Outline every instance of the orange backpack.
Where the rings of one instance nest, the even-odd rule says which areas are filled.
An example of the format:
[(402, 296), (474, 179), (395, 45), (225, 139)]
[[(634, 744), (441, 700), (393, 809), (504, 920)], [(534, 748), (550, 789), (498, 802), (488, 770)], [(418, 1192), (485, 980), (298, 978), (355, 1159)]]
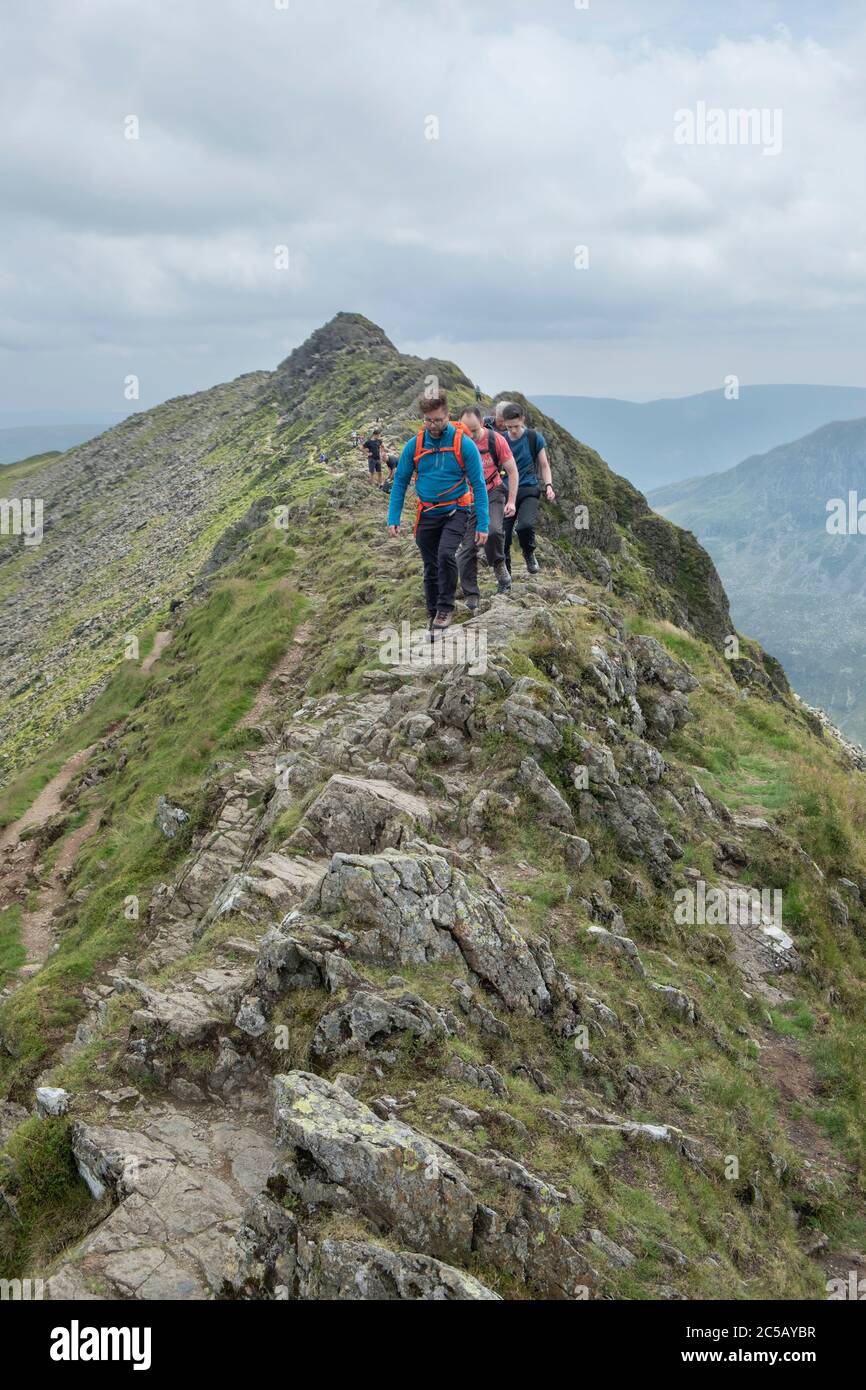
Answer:
[[(463, 475), (463, 493), (459, 496), (446, 496), (442, 501), (434, 502), (422, 501), (419, 497), (414, 531), (416, 532), (422, 514), (425, 510), (447, 506), (469, 507), (473, 505), (472, 493), (465, 479), (465, 465), (462, 454), (462, 446), (466, 428), (460, 423), (448, 422), (454, 425), (454, 437), (451, 445), (439, 450), (424, 447), (425, 427), (421, 428), (416, 436), (413, 464), (413, 479), (417, 479), (419, 460), (426, 455), (438, 452), (453, 452)], [(457, 483), (447, 491), (454, 495), (461, 484)]]

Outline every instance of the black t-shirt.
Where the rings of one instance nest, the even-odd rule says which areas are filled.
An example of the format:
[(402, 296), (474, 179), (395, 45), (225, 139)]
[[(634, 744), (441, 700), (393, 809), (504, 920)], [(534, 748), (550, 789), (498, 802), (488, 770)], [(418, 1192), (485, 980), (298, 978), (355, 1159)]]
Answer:
[(381, 450), (382, 448), (382, 439), (374, 439), (370, 438), (365, 442), (364, 447), (372, 460), (379, 463)]

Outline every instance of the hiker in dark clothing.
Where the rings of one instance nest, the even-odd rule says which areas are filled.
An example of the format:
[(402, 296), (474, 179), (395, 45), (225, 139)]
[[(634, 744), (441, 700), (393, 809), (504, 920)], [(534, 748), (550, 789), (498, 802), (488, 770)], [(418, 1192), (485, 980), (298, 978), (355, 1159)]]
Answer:
[(388, 514), (389, 535), (398, 537), (406, 490), (414, 473), (418, 500), (414, 537), (424, 562), (424, 586), (431, 636), (437, 636), (452, 623), (457, 575), (456, 552), (465, 534), (474, 499), (475, 543), (483, 546), (488, 536), (488, 500), (479, 451), (462, 424), (450, 423), (445, 393), (423, 398), (418, 406), (424, 422), (420, 431), (404, 445), (395, 473)]
[(369, 481), (382, 487), (382, 479), (381, 456), (384, 446), (381, 436), (381, 432), (377, 427), (373, 432), (371, 437), (366, 440), (363, 447), (368, 457), (368, 467)]
[[(483, 427), (481, 410), (476, 406), (466, 406), (459, 417), (479, 449), (488, 496), (489, 516), (489, 532), (483, 551), (498, 580), (498, 593), (507, 593), (511, 587), (511, 577), (505, 562), (504, 539), (504, 517), (514, 517), (518, 480), (518, 471), (506, 439), (494, 429)], [(467, 606), (472, 613), (477, 610), (480, 598), (478, 583), (478, 562), (481, 549), (474, 541), (474, 520), (470, 518), (465, 536), (457, 553), (458, 574)], [(503, 469), (507, 480), (507, 493), (503, 478)]]
[(548, 501), (553, 502), (556, 496), (552, 483), (552, 478), (544, 436), (538, 431), (527, 429), (524, 410), (516, 404), (509, 403), (502, 406), (502, 415), (519, 476), (515, 517), (505, 518), (505, 554), (509, 572), (511, 572), (511, 542), (515, 529), (529, 574), (538, 574), (539, 565), (536, 553), (535, 525), (537, 521), (542, 483)]
[(494, 428), (501, 434), (505, 435), (506, 431), (505, 422), (503, 416), (503, 411), (506, 406), (512, 404), (504, 400), (495, 403), (493, 414), (484, 417), (483, 423), (486, 428)]

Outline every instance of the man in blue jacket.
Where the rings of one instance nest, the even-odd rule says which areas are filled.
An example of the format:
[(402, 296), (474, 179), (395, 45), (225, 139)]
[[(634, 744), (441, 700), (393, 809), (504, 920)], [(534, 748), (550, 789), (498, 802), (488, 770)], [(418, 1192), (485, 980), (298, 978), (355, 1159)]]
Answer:
[(388, 514), (388, 528), (390, 536), (397, 537), (407, 488), (415, 470), (418, 501), (415, 536), (424, 564), (424, 586), (431, 634), (440, 635), (452, 622), (458, 573), (456, 555), (474, 505), (476, 522), (475, 543), (483, 547), (488, 535), (489, 511), (480, 453), (474, 441), (459, 427), (449, 421), (447, 396), (442, 392), (422, 399), (419, 406), (424, 423), (421, 431), (404, 445), (395, 473)]

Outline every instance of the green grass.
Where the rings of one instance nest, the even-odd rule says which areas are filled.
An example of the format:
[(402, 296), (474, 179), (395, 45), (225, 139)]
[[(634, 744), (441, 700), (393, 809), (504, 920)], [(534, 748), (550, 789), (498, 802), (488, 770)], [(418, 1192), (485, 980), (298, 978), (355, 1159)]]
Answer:
[(10, 977), (25, 961), (25, 952), (20, 940), (21, 918), (20, 905), (16, 903), (9, 906), (4, 912), (0, 912), (0, 988), (4, 985)]
[[(139, 924), (124, 917), (124, 901), (133, 894), (141, 898), (141, 922), (153, 884), (169, 876), (188, 849), (190, 838), (214, 811), (215, 783), (209, 777), (219, 762), (235, 760), (256, 738), (250, 731), (239, 738), (236, 723), (251, 705), (262, 682), (284, 651), (304, 610), (304, 599), (276, 582), (291, 568), (291, 553), (286, 546), (273, 553), (269, 535), (261, 542), (270, 559), (256, 568), (257, 578), (232, 577), (216, 583), (209, 597), (188, 612), (154, 672), (147, 699), (140, 702), (112, 751), (110, 773), (100, 788), (106, 827), (85, 843), (79, 857), (76, 882), (96, 885), (60, 939), (60, 947), (36, 977), (15, 993), (0, 1012), (0, 1025), (15, 1054), (0, 1059), (0, 1074), (9, 1089), (22, 1093), (59, 1040), (83, 1014), (82, 988), (114, 954), (134, 948)], [(168, 842), (155, 825), (154, 812), (160, 794), (185, 808), (191, 817), (183, 834)], [(116, 709), (129, 703), (130, 672), (120, 671), (121, 692), (106, 691), (105, 702)], [(126, 756), (125, 767), (118, 766), (121, 752)]]
[(95, 1204), (86, 1186), (78, 1174), (71, 1150), (69, 1121), (64, 1118), (47, 1118), (43, 1120), (33, 1117), (21, 1124), (6, 1145), (10, 1169), (2, 1176), (3, 1188), (14, 1204), (17, 1220), (0, 1219), (0, 1271), (17, 1270), (29, 1277), (40, 1277), (53, 1257), (72, 1239), (80, 1236), (98, 1217), (106, 1214), (107, 1203)]

